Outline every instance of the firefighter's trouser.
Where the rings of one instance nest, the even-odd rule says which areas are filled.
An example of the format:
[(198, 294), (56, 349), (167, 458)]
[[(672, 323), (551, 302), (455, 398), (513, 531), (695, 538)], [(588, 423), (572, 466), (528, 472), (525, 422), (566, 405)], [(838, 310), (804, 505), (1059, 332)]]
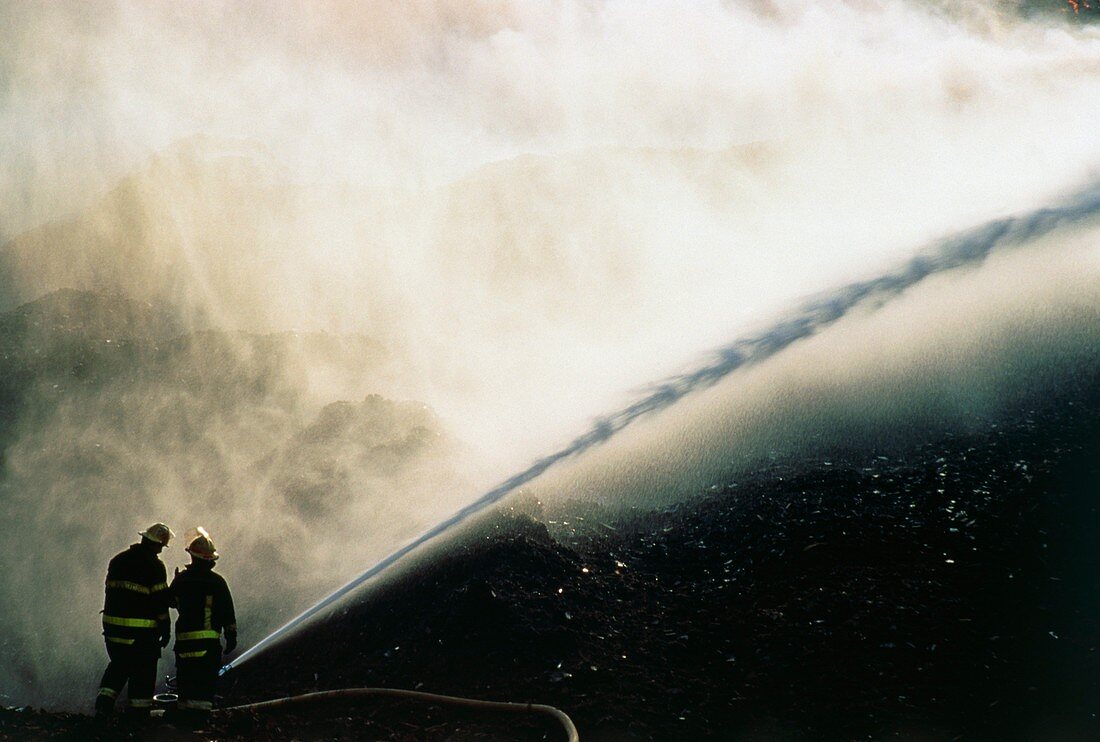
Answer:
[(177, 708), (195, 717), (203, 717), (209, 714), (212, 709), (218, 672), (220, 668), (222, 655), (220, 643), (216, 641), (204, 642), (205, 648), (194, 651), (176, 653), (177, 667), (177, 687), (178, 699)]
[(106, 647), (110, 661), (103, 675), (95, 704), (96, 712), (108, 712), (114, 709), (116, 699), (128, 684), (128, 712), (137, 716), (148, 716), (151, 709), (156, 680), (157, 663), (160, 657), (160, 645), (155, 641), (138, 641), (132, 644), (121, 644), (107, 640)]

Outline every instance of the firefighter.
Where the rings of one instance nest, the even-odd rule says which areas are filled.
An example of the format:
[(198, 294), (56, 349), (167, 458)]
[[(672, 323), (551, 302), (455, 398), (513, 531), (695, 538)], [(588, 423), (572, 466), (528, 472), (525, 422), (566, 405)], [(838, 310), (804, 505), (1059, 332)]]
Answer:
[(165, 568), (158, 555), (168, 544), (173, 534), (166, 524), (155, 523), (140, 533), (141, 541), (115, 556), (109, 563), (105, 585), (105, 600), (102, 618), (103, 631), (109, 662), (101, 681), (95, 705), (97, 717), (104, 718), (114, 710), (116, 698), (128, 683), (128, 715), (141, 719), (149, 717), (156, 679), (156, 670), (162, 649), (170, 642), (169, 595)]
[(199, 724), (207, 717), (212, 709), (215, 685), (223, 654), (220, 638), (223, 632), (225, 637), (225, 654), (231, 653), (237, 645), (237, 630), (232, 596), (225, 580), (212, 570), (219, 555), (209, 534), (200, 527), (198, 533), (185, 550), (191, 555), (191, 562), (182, 573), (177, 572), (170, 589), (177, 610), (175, 651), (177, 663), (178, 710), (183, 722)]

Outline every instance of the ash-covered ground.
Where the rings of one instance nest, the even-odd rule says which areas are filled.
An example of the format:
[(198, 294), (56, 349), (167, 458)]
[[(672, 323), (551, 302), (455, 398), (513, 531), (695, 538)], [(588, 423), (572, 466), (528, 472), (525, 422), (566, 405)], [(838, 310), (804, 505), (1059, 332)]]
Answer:
[[(774, 462), (747, 476), (663, 510), (636, 513), (624, 523), (590, 504), (575, 502), (551, 510), (520, 496), (450, 554), (374, 594), (369, 602), (352, 603), (234, 670), (223, 685), (222, 705), (350, 686), (389, 686), (480, 698), (554, 704), (573, 716), (584, 739), (967, 739), (1086, 740), (1100, 737), (1100, 550), (1096, 546), (1100, 484), (1098, 384), (1083, 381), (1081, 387), (963, 435), (929, 432), (922, 444), (888, 450), (838, 450), (813, 461)], [(323, 704), (288, 712), (221, 717), (203, 737), (222, 739), (557, 739), (563, 735), (553, 722), (453, 711), (412, 703), (381, 700)], [(0, 714), (0, 734), (11, 738), (84, 737), (93, 730), (88, 718), (8, 710)], [(175, 738), (157, 728), (140, 733), (145, 738)]]

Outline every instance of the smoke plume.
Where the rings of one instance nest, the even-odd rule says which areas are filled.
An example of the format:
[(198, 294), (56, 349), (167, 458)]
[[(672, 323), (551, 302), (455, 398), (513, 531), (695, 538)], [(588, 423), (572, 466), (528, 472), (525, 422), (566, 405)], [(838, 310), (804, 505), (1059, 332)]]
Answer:
[[(97, 619), (106, 560), (153, 520), (210, 529), (241, 607), (242, 643), (246, 645), (531, 462), (563, 447), (607, 410), (623, 409), (652, 379), (675, 378), (705, 350), (760, 333), (807, 297), (874, 283), (947, 234), (1065, 210), (1065, 196), (1094, 181), (1099, 153), (1091, 124), (1100, 101), (1100, 37), (1087, 19), (1041, 3), (812, 0), (675, 3), (602, 0), (295, 4), (94, 0), (77, 4), (17, 3), (0, 8), (0, 325), (2, 335), (0, 512), (21, 536), (0, 546), (0, 693), (12, 702), (86, 708), (103, 662)], [(971, 420), (1029, 384), (1089, 359), (1095, 303), (1091, 223), (1062, 221), (1026, 235), (982, 264), (890, 289), (901, 297), (870, 317), (868, 296), (826, 331), (791, 343), (767, 362), (725, 376), (546, 479), (538, 491), (622, 500), (686, 495), (726, 472), (727, 455), (797, 448), (842, 417), (867, 436), (896, 416)], [(164, 554), (170, 569), (184, 561), (174, 548)]]

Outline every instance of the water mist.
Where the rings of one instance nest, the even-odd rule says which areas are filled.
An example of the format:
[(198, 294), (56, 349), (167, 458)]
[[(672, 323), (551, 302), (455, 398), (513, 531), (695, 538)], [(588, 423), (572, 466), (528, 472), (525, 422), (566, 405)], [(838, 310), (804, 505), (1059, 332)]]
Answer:
[[(1061, 14), (1031, 13), (1032, 3), (799, 0), (795, 2), (527, 2), (427, 0), (386, 7), (334, 0), (285, 5), (94, 0), (72, 6), (16, 3), (0, 14), (0, 334), (3, 338), (0, 512), (25, 538), (1, 547), (0, 692), (9, 702), (84, 709), (103, 656), (97, 620), (105, 561), (152, 520), (211, 529), (241, 608), (242, 645), (250, 645), (377, 562), (553, 451), (570, 452), (576, 432), (606, 410), (693, 409), (687, 390), (710, 385), (701, 398), (754, 373), (799, 374), (781, 362), (826, 324), (832, 337), (883, 296), (937, 284), (940, 267), (958, 266), (1007, 244), (1040, 245), (1087, 226), (1065, 195), (1094, 180), (1099, 151), (1090, 124), (1100, 101), (1100, 38), (1093, 27)], [(598, 462), (646, 449), (632, 425), (567, 468), (529, 485), (595, 496), (602, 485), (629, 500), (631, 485), (600, 473)], [(920, 385), (924, 366), (901, 351), (919, 329), (901, 322), (894, 357), (914, 360), (905, 382)], [(613, 416), (594, 426), (588, 446), (626, 419)], [(814, 294), (832, 298), (795, 315), (783, 314)], [(715, 362), (691, 359), (743, 337)], [(695, 478), (664, 489), (689, 495)], [(1054, 262), (1032, 268), (1039, 284)], [(169, 549), (169, 570), (184, 560)]]

